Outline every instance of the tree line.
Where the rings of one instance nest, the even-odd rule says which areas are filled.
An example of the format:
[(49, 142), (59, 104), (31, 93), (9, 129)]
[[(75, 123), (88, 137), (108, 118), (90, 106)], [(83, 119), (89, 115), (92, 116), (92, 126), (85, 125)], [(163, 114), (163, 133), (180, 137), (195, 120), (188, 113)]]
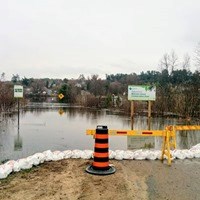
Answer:
[[(45, 101), (47, 97), (52, 96), (57, 97), (61, 92), (64, 96), (64, 98), (56, 100), (62, 103), (78, 104), (87, 107), (100, 107), (109, 108), (113, 107), (121, 109), (127, 112), (130, 112), (130, 103), (127, 99), (127, 95), (128, 85), (149, 85), (156, 86), (156, 100), (153, 104), (152, 110), (154, 114), (163, 115), (170, 113), (180, 116), (191, 117), (200, 117), (200, 71), (198, 67), (200, 66), (199, 60), (197, 58), (197, 70), (193, 72), (190, 71), (190, 58), (187, 54), (184, 58), (183, 62), (179, 62), (178, 58), (173, 51), (169, 54), (165, 54), (160, 61), (159, 65), (160, 71), (153, 71), (142, 72), (139, 74), (134, 73), (128, 74), (119, 73), (115, 74), (107, 74), (105, 79), (101, 79), (98, 75), (93, 75), (90, 77), (85, 78), (84, 75), (80, 75), (77, 79), (53, 79), (45, 78), (47, 79), (20, 78), (18, 74), (13, 76), (11, 82), (5, 82), (4, 79), (5, 74), (2, 72), (0, 83), (0, 111), (9, 110), (15, 104), (15, 100), (12, 98), (13, 94), (11, 91), (14, 84), (19, 84), (23, 85), (27, 92), (25, 94), (25, 98), (34, 101)], [(136, 109), (140, 110), (145, 109), (145, 103), (140, 103), (136, 102)], [(200, 58), (200, 52), (198, 58)]]

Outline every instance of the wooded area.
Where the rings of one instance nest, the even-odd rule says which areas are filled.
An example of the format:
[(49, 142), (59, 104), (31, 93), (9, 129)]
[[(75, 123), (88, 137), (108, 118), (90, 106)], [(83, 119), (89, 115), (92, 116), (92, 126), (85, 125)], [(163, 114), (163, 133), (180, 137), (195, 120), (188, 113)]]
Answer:
[[(153, 104), (152, 109), (152, 114), (164, 116), (165, 115), (188, 117), (200, 117), (200, 43), (195, 53), (195, 61), (197, 68), (197, 70), (193, 72), (190, 71), (190, 57), (185, 55), (183, 62), (179, 62), (178, 58), (174, 51), (169, 54), (164, 54), (159, 64), (160, 71), (152, 71), (142, 72), (139, 74), (134, 73), (128, 74), (116, 73), (118, 74), (107, 74), (105, 79), (101, 79), (98, 75), (92, 75), (86, 78), (82, 73), (77, 79), (54, 79), (46, 78), (40, 79), (21, 77), (17, 74), (12, 76), (11, 81), (5, 81), (5, 73), (1, 73), (0, 84), (0, 112), (12, 110), (16, 103), (16, 101), (13, 96), (13, 87), (16, 83), (24, 86), (24, 101), (41, 102), (54, 102), (67, 103), (75, 105), (80, 105), (86, 107), (111, 108), (113, 107), (118, 108), (128, 113), (130, 112), (130, 103), (127, 98), (128, 85), (147, 85), (156, 86), (156, 100)], [(136, 102), (136, 112), (140, 111), (145, 111), (147, 108), (144, 102), (140, 104)], [(57, 97), (61, 93), (65, 96), (61, 100)]]
[[(106, 79), (99, 78), (97, 74), (87, 78), (87, 79), (81, 74), (78, 79), (65, 80), (57, 79), (32, 79), (24, 78), (16, 80), (13, 78), (11, 82), (4, 82), (1, 78), (0, 87), (0, 111), (10, 111), (17, 101), (13, 97), (13, 84), (20, 84), (24, 86), (25, 90), (25, 99), (32, 101), (45, 101), (49, 97), (56, 97), (57, 102), (75, 104), (87, 107), (92, 107), (109, 108), (114, 107), (119, 108), (127, 112), (130, 110), (130, 103), (127, 99), (127, 91), (128, 85), (151, 85), (156, 86), (156, 100), (153, 104), (152, 111), (154, 114), (163, 115), (167, 113), (171, 113), (176, 115), (188, 117), (200, 117), (200, 72), (196, 71), (193, 73), (186, 69), (169, 71), (168, 69), (164, 69), (160, 72), (156, 71), (151, 71), (143, 72), (138, 75), (134, 73), (130, 74), (114, 74), (106, 75)], [(56, 96), (60, 93), (64, 94), (64, 98), (60, 100)], [(136, 109), (142, 109), (140, 104), (136, 104)], [(114, 101), (115, 96), (115, 103)]]

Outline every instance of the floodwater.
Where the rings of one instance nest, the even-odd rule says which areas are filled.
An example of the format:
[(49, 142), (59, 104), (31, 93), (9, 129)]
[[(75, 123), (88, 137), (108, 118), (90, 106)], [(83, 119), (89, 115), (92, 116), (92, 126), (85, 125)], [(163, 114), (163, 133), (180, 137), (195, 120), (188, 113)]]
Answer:
[[(9, 159), (17, 159), (29, 156), (37, 152), (42, 152), (46, 150), (59, 150), (61, 151), (69, 149), (71, 150), (78, 149), (82, 150), (89, 149), (93, 150), (94, 140), (92, 136), (86, 135), (86, 129), (96, 129), (96, 125), (105, 125), (110, 129), (131, 130), (131, 125), (130, 116), (122, 113), (106, 110), (100, 110), (88, 109), (77, 107), (71, 107), (65, 106), (64, 108), (60, 104), (42, 107), (33, 105), (25, 110), (20, 110), (19, 119), (17, 113), (12, 115), (0, 115), (0, 162)], [(119, 149), (121, 150), (145, 148), (150, 148), (161, 149), (162, 138), (158, 137), (139, 138), (135, 137), (119, 136), (111, 136), (109, 140), (110, 149), (115, 150)], [(134, 130), (146, 130), (149, 128), (153, 130), (163, 130), (168, 125), (185, 124), (184, 121), (180, 121), (172, 118), (151, 118), (150, 122), (146, 116), (135, 116), (134, 121)], [(200, 131), (179, 131), (176, 136), (177, 142), (177, 148), (183, 149), (188, 148), (200, 142)]]

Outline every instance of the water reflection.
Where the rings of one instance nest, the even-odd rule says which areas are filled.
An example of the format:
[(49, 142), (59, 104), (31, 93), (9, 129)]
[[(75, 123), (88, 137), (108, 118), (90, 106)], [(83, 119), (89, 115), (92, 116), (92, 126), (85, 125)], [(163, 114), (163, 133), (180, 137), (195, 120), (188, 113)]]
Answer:
[(18, 133), (16, 137), (15, 135), (14, 142), (14, 151), (22, 151), (22, 136), (21, 138), (19, 134)]
[[(7, 159), (15, 159), (22, 158), (37, 152), (41, 152), (48, 149), (55, 150), (78, 149), (89, 149), (93, 150), (94, 142), (93, 137), (85, 135), (86, 129), (95, 129), (97, 125), (106, 125), (110, 129), (129, 129), (130, 131), (131, 123), (130, 116), (119, 112), (114, 112), (107, 110), (86, 109), (78, 107), (73, 108), (71, 107), (63, 107), (53, 108), (49, 108), (35, 109), (31, 108), (21, 111), (20, 116), (20, 120), (18, 120), (17, 115), (1, 116), (0, 125), (0, 161)], [(114, 150), (121, 149), (127, 149), (150, 148), (161, 149), (162, 138), (154, 137), (143, 138), (120, 136), (112, 136), (110, 139), (110, 149)], [(176, 119), (168, 118), (149, 118), (142, 116), (134, 116), (134, 130), (146, 130), (150, 129), (155, 130), (163, 130), (167, 125), (185, 124)], [(193, 145), (200, 143), (200, 136), (199, 132), (195, 131), (186, 132), (180, 131), (177, 134), (177, 142), (178, 148), (189, 148)]]
[(183, 149), (187, 149), (188, 147), (192, 147), (191, 146), (200, 142), (200, 131), (177, 131), (177, 148)]
[[(136, 149), (141, 149), (139, 148), (146, 149), (150, 149), (155, 148), (155, 138), (153, 137), (127, 137), (127, 149), (131, 150)], [(146, 120), (144, 119), (137, 121), (134, 120), (134, 118), (131, 118), (131, 130), (151, 130), (151, 117), (147, 117)], [(138, 129), (134, 127), (134, 124), (139, 124), (139, 126), (140, 128)], [(160, 145), (161, 141), (159, 141), (159, 143)], [(158, 148), (161, 146), (159, 145), (159, 147), (156, 148)]]
[(20, 118), (18, 114), (18, 120), (17, 131), (17, 135), (15, 135), (14, 140), (14, 151), (21, 151), (22, 149), (22, 137), (20, 135)]
[(15, 115), (11, 114), (0, 114), (0, 161), (3, 160), (7, 159), (7, 157), (10, 157), (14, 149), (13, 146), (13, 137), (15, 133), (14, 126), (14, 125), (16, 121)]

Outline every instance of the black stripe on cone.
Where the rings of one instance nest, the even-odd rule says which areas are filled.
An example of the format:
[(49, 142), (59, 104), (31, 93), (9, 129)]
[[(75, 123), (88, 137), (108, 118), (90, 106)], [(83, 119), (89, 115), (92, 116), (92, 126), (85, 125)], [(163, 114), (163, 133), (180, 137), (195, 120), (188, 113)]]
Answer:
[[(116, 171), (114, 167), (109, 166), (109, 145), (108, 131), (107, 126), (97, 126), (95, 136), (98, 136), (98, 134), (100, 135), (105, 134), (105, 135), (104, 139), (98, 138), (95, 137), (95, 143), (94, 152), (97, 154), (94, 154), (94, 161), (90, 167), (89, 165), (86, 169), (86, 172), (97, 175), (107, 175), (115, 173), (115, 171)], [(105, 153), (107, 153), (106, 155), (105, 157)]]

